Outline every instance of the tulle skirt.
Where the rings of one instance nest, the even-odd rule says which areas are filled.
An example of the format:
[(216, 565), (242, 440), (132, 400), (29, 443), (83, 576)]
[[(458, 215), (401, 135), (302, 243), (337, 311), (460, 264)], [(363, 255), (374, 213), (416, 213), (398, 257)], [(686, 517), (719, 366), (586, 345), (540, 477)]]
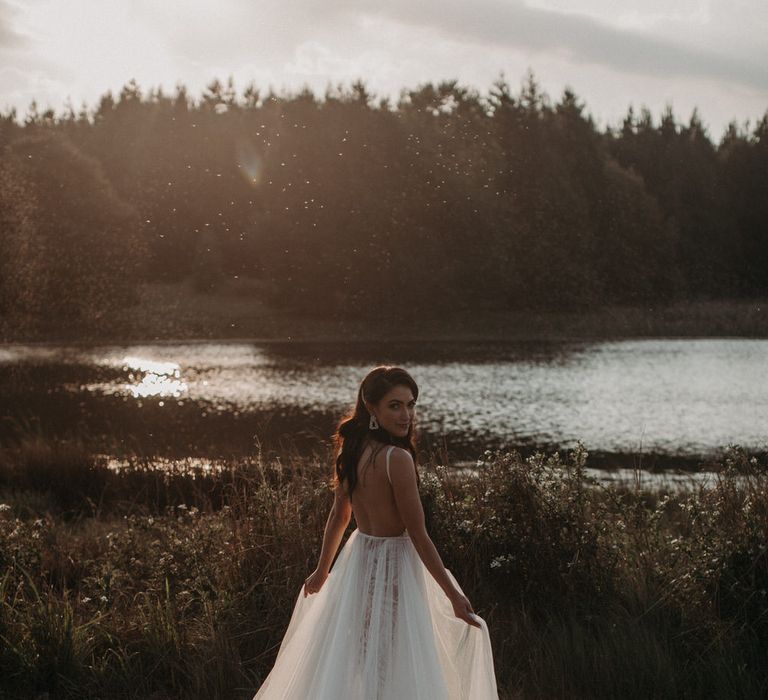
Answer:
[(341, 551), (322, 589), (318, 593), (305, 597), (300, 591), (274, 666), (253, 700), (494, 700), (498, 699), (489, 634), (485, 620), (478, 629), (455, 617), (449, 600), (423, 565), (408, 535), (392, 537), (375, 537), (355, 530)]

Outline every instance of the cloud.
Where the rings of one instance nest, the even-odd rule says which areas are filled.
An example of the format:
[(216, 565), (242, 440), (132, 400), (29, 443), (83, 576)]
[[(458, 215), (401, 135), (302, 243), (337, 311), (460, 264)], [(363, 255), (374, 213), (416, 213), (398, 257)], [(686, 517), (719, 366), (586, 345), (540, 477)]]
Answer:
[(238, 87), (253, 81), (257, 86), (298, 88), (305, 83), (320, 94), (328, 84), (362, 78), (372, 91), (395, 98), (402, 89), (423, 82), (450, 78), (475, 87), (487, 86), (501, 73), (522, 76), (530, 66), (545, 90), (569, 85), (582, 95), (595, 115), (619, 120), (628, 103), (646, 104), (655, 109), (669, 102), (686, 112), (696, 106), (720, 130), (732, 116), (762, 113), (768, 103), (768, 4), (763, 0), (545, 0), (327, 0), (321, 4), (315, 0), (162, 0), (98, 0), (0, 0), (0, 105), (9, 101), (22, 111), (32, 98), (59, 106), (66, 96), (94, 104), (107, 88), (116, 92), (132, 77), (143, 86), (161, 84), (168, 90), (181, 81), (195, 95), (214, 77), (224, 80), (232, 74)]
[(744, 57), (686, 45), (681, 41), (676, 41), (629, 28), (618, 28), (586, 15), (528, 6), (518, 0), (419, 0), (389, 0), (385, 3), (374, 3), (369, 0), (359, 0), (349, 6), (349, 10), (387, 17), (402, 23), (419, 25), (436, 31), (455, 40), (512, 49), (525, 49), (563, 55), (570, 60), (601, 65), (639, 75), (666, 77), (672, 75), (738, 83), (765, 91), (768, 87), (768, 72), (765, 68), (766, 56)]
[(25, 35), (17, 31), (14, 27), (14, 17), (19, 13), (19, 9), (14, 5), (4, 0), (0, 0), (0, 52), (14, 51), (26, 47), (29, 43), (29, 38)]

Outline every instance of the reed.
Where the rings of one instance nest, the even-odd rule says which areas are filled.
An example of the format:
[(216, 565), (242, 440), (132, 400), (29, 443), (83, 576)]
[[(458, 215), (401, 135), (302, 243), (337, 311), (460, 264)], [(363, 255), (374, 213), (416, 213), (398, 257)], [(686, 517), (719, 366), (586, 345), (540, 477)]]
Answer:
[[(331, 495), (327, 485), (330, 457), (326, 450), (304, 455), (293, 447), (229, 462), (218, 474), (186, 469), (165, 473), (151, 457), (132, 457), (124, 469), (113, 470), (81, 441), (53, 441), (40, 434), (27, 434), (0, 452), (0, 697), (113, 698), (250, 698), (272, 664), (303, 579), (314, 566)], [(427, 455), (422, 467), (422, 493), (430, 531), (447, 563), (490, 626), (503, 698), (759, 698), (768, 692), (765, 656), (768, 651), (768, 464), (730, 445), (713, 486), (686, 493), (652, 493), (591, 483), (585, 474), (589, 454), (582, 445), (568, 453), (538, 453), (525, 459), (515, 452), (485, 452), (473, 473), (459, 474), (445, 468), (441, 455)]]

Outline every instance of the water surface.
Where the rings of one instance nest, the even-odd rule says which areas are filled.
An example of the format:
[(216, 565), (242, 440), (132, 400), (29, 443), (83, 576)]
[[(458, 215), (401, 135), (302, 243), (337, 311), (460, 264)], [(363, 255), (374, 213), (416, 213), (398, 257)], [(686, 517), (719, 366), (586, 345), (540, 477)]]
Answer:
[(407, 367), (421, 388), (416, 411), (423, 446), (441, 445), (470, 457), (488, 447), (571, 448), (581, 439), (591, 452), (690, 457), (714, 456), (729, 442), (754, 450), (768, 449), (768, 341), (745, 339), (685, 339), (637, 339), (599, 342), (429, 343), (170, 343), (94, 346), (0, 346), (0, 405), (4, 419), (0, 434), (7, 436), (18, 422), (39, 420), (45, 430), (54, 434), (85, 432), (95, 440), (116, 440), (118, 445), (179, 456), (195, 454), (227, 455), (252, 451), (257, 441), (326, 443), (338, 418), (351, 407), (361, 378), (375, 365), (387, 363)]

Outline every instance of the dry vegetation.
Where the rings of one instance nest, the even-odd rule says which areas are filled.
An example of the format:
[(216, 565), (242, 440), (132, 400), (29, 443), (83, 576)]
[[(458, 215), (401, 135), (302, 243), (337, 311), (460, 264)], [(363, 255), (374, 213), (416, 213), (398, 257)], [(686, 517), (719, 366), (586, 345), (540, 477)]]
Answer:
[[(295, 448), (232, 464), (220, 474), (157, 472), (149, 458), (133, 459), (129, 467), (117, 473), (77, 442), (55, 443), (40, 435), (29, 434), (0, 451), (0, 697), (99, 698), (251, 698), (273, 661), (303, 579), (314, 566), (330, 498), (326, 483), (329, 454), (301, 455)], [(516, 453), (485, 453), (475, 475), (456, 475), (441, 467), (439, 454), (424, 459), (421, 486), (431, 532), (444, 558), (492, 630), (497, 674), (503, 698), (761, 698), (768, 692), (765, 656), (768, 651), (768, 464), (732, 445), (713, 489), (670, 495), (596, 486), (585, 477), (586, 450), (522, 458)]]

